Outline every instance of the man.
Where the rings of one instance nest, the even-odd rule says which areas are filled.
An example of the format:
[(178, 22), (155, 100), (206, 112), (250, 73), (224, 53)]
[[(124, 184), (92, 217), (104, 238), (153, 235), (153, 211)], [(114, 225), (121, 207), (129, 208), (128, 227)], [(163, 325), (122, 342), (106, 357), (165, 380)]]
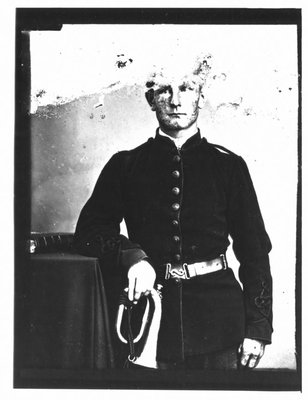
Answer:
[[(237, 368), (239, 358), (241, 366), (253, 369), (262, 357), (265, 345), (271, 343), (272, 322), (272, 284), (268, 254), (271, 248), (271, 243), (265, 230), (257, 199), (247, 167), (242, 158), (219, 146), (208, 143), (201, 135), (197, 125), (199, 110), (204, 104), (204, 86), (210, 67), (210, 56), (197, 61), (192, 71), (182, 74), (162, 70), (154, 73), (147, 83), (146, 98), (159, 123), (155, 138), (132, 150), (119, 152), (113, 156), (102, 171), (92, 195), (82, 210), (76, 229), (75, 243), (82, 254), (103, 258), (110, 249), (117, 253), (119, 258), (118, 268), (127, 275), (129, 300), (136, 302), (150, 291), (156, 282), (162, 283), (162, 317), (158, 340), (157, 358), (162, 368)], [(239, 276), (243, 286), (242, 290), (226, 260), (225, 253), (229, 244), (229, 234), (233, 240), (233, 248), (240, 265)], [(128, 239), (119, 233), (119, 225), (124, 216), (127, 227)]]

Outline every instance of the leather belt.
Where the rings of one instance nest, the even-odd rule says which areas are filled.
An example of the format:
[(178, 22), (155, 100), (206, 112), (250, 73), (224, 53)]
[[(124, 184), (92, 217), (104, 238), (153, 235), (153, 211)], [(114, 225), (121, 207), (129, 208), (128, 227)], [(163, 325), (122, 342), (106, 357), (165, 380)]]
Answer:
[(228, 267), (227, 261), (225, 255), (221, 254), (220, 256), (214, 259), (209, 261), (205, 261), (188, 264), (186, 263), (173, 265), (170, 263), (165, 264), (165, 280), (172, 279), (189, 279), (193, 277), (208, 274), (216, 271), (223, 270), (227, 269)]

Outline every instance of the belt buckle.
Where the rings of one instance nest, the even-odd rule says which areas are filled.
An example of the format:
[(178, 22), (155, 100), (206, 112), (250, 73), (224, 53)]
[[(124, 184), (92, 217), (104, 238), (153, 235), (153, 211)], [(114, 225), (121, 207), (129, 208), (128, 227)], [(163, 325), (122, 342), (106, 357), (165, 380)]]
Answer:
[(182, 266), (182, 268), (173, 268), (171, 263), (167, 263), (166, 265), (166, 269), (165, 278), (167, 280), (171, 278), (178, 279), (190, 279), (188, 272), (187, 264), (185, 262)]

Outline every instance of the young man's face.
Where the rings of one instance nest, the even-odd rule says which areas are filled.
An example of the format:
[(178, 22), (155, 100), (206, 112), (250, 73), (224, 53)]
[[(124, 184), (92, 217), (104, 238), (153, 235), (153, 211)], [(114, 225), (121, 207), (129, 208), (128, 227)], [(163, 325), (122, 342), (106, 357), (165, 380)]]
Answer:
[(172, 131), (177, 131), (189, 128), (198, 118), (200, 98), (201, 95), (200, 84), (197, 79), (193, 77), (186, 77), (183, 79), (166, 80), (156, 83), (151, 104), (150, 103), (152, 110), (156, 112), (156, 116), (163, 131), (167, 132)]

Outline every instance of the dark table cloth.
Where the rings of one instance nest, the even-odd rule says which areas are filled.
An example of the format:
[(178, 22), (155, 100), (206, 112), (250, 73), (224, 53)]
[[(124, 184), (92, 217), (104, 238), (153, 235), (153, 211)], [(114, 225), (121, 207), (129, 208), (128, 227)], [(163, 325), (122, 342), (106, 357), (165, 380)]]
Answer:
[(109, 322), (106, 296), (98, 259), (74, 254), (59, 253), (57, 254), (35, 254), (31, 256), (28, 290), (25, 296), (25, 307), (24, 311), (25, 331), (23, 335), (23, 351), (22, 364), (23, 368), (90, 369), (100, 369), (114, 367), (114, 360), (109, 328)]

